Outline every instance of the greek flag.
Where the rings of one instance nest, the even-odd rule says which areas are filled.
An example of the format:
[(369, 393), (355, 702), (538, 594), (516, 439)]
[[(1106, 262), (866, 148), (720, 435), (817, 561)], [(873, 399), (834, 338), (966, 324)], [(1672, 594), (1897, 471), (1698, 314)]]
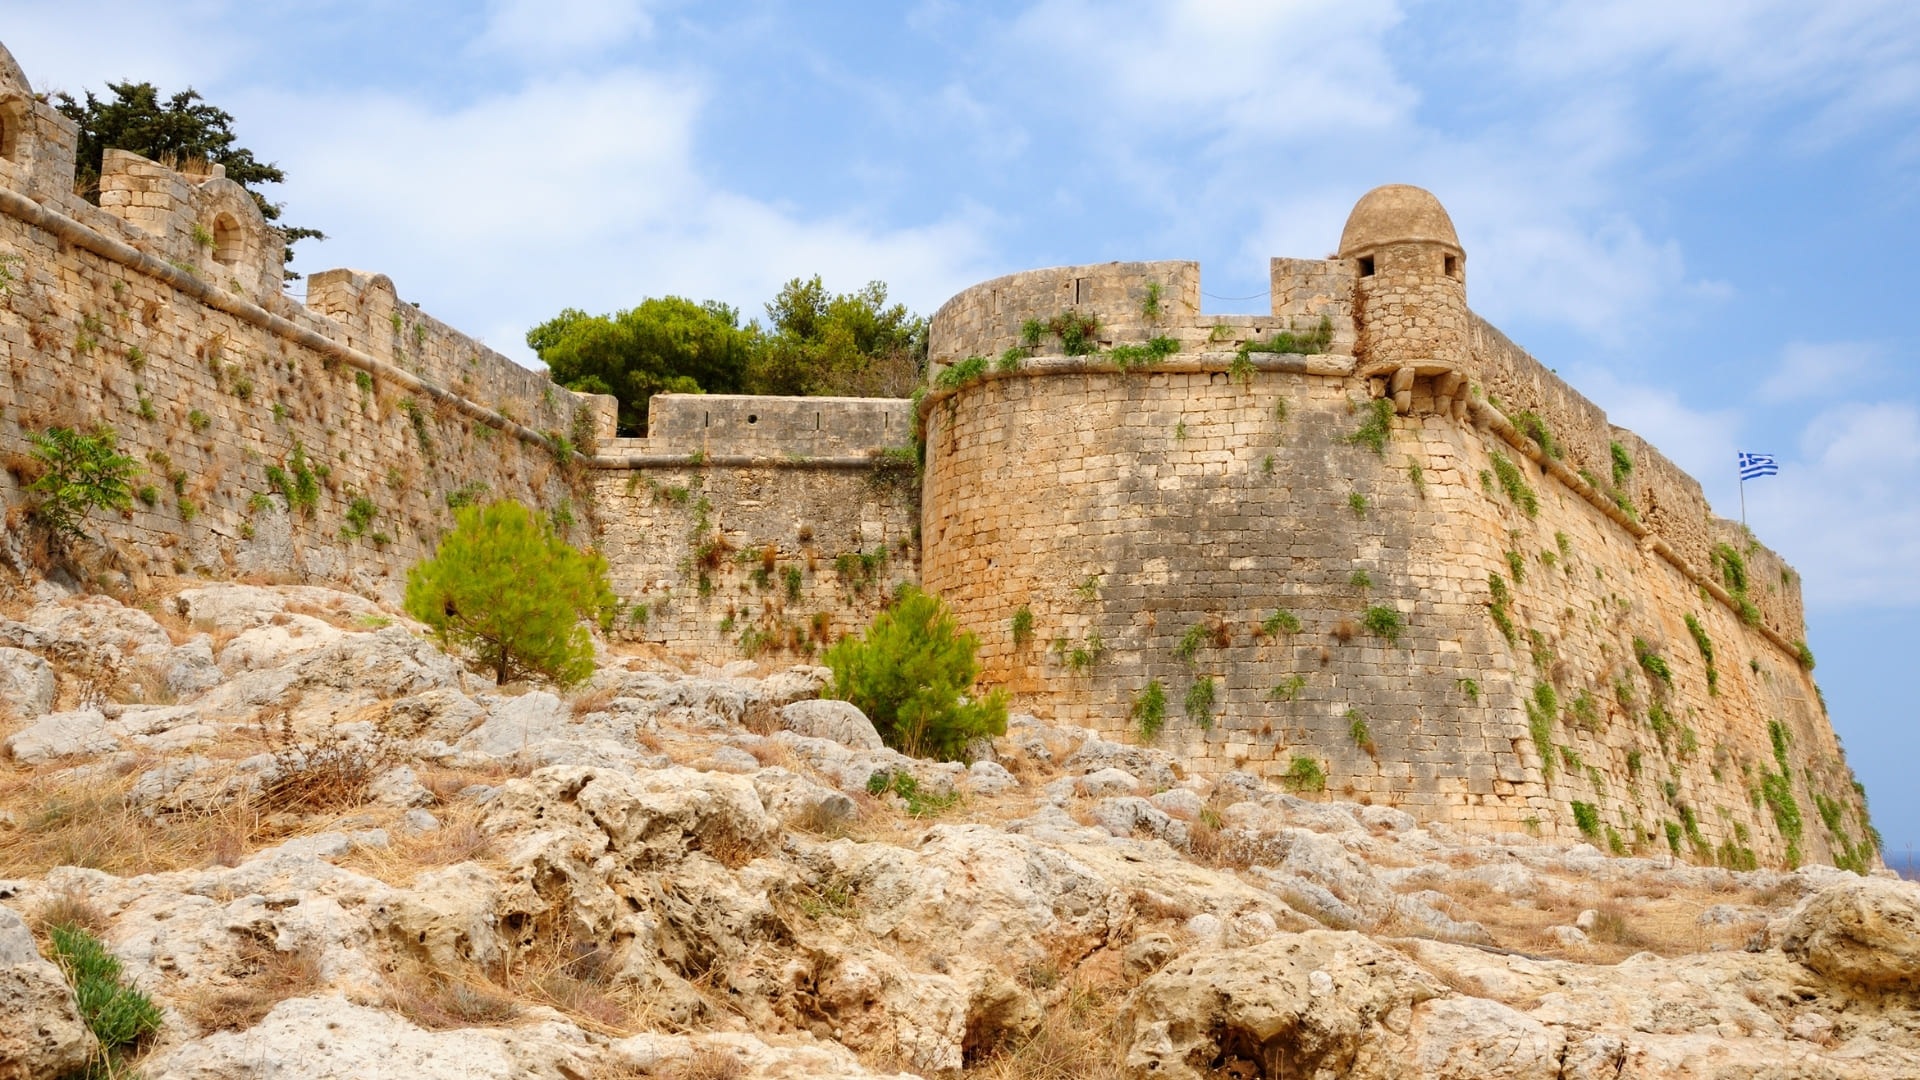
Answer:
[(1773, 455), (1756, 453), (1739, 452), (1738, 460), (1741, 481), (1767, 476), (1777, 475), (1778, 467)]

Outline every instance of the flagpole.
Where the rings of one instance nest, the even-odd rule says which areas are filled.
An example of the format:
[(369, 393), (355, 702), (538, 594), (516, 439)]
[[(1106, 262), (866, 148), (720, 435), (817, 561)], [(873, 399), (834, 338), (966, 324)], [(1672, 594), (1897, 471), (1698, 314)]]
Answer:
[(1740, 487), (1741, 520), (1744, 529), (1747, 524), (1746, 512), (1744, 498), (1744, 474), (1742, 473), (1739, 483)]

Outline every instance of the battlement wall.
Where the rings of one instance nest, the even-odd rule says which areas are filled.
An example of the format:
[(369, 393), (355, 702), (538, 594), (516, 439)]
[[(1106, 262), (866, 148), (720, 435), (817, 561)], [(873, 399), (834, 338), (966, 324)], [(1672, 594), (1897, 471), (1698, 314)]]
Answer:
[(508, 496), (553, 510), (585, 529), (582, 472), (559, 437), (587, 443), (610, 431), (605, 402), (570, 393), (396, 299), (386, 278), (339, 271), (316, 275), (313, 306), (300, 305), (281, 291), (282, 241), (244, 191), (218, 173), (189, 175), (121, 151), (107, 154), (98, 207), (73, 192), (73, 125), (29, 93), (9, 57), (0, 70), (0, 450), (8, 461), (0, 495), (16, 506), (34, 473), (29, 436), (50, 427), (111, 428), (140, 467), (135, 507), (117, 518), (97, 513), (87, 524), (119, 551), (115, 559), (126, 578), (173, 574), (242, 574), (346, 581), (397, 598), (404, 568), (431, 551), (458, 504)]

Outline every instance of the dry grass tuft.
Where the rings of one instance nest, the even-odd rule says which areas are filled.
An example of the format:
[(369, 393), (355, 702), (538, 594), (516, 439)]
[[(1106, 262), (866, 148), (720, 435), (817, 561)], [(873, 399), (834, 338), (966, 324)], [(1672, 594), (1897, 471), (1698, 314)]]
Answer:
[(416, 1025), (429, 1030), (448, 1030), (477, 1026), (500, 1026), (511, 1022), (521, 1015), (521, 1006), (511, 996), (482, 978), (413, 969), (396, 972), (388, 977), (387, 1004)]
[(577, 719), (596, 712), (604, 712), (617, 695), (617, 688), (609, 686), (579, 691), (569, 697), (570, 716)]
[(1120, 998), (1115, 992), (1075, 982), (1045, 1012), (1040, 1025), (1029, 1038), (1005, 1046), (979, 1048), (968, 1072), (985, 1080), (1118, 1080), (1125, 1075), (1123, 1064), (1124, 1047), (1115, 1028)]
[(746, 1075), (744, 1066), (738, 1057), (731, 1053), (710, 1047), (698, 1048), (686, 1061), (674, 1067), (666, 1076), (665, 1080), (739, 1080)]
[(45, 903), (34, 912), (33, 923), (34, 929), (43, 931), (58, 926), (76, 927), (98, 936), (104, 933), (109, 923), (106, 913), (85, 896), (74, 892), (67, 892)]
[(100, 773), (79, 776), (49, 772), (0, 773), (0, 810), (11, 811), (16, 827), (0, 831), (0, 864), (10, 876), (37, 877), (58, 866), (79, 866), (122, 876), (206, 866), (230, 859), (247, 848), (258, 826), (258, 817), (242, 804), (212, 812), (149, 815), (131, 804), (127, 795), (136, 774), (131, 771), (119, 775)]
[(204, 1033), (221, 1030), (244, 1031), (254, 1026), (281, 1001), (310, 994), (324, 986), (317, 954), (309, 949), (282, 953), (267, 942), (250, 936), (223, 973), (237, 980), (233, 985), (206, 989), (183, 1003), (182, 1010)]
[(749, 732), (764, 737), (774, 734), (783, 729), (778, 708), (763, 700), (755, 700), (748, 703), (744, 709), (741, 718), (741, 723)]

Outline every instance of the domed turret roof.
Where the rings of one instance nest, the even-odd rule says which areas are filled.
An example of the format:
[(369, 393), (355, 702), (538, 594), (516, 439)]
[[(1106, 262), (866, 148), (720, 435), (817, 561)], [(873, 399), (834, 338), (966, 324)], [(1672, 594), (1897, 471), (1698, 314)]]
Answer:
[(30, 87), (25, 75), (5, 46), (0, 44), (0, 91), (9, 90), (21, 93), (30, 93)]
[(1413, 242), (1438, 243), (1459, 251), (1460, 245), (1449, 215), (1436, 197), (1424, 189), (1409, 185), (1391, 184), (1375, 188), (1364, 195), (1354, 207), (1343, 230), (1339, 251), (1340, 257), (1350, 257), (1388, 243)]

